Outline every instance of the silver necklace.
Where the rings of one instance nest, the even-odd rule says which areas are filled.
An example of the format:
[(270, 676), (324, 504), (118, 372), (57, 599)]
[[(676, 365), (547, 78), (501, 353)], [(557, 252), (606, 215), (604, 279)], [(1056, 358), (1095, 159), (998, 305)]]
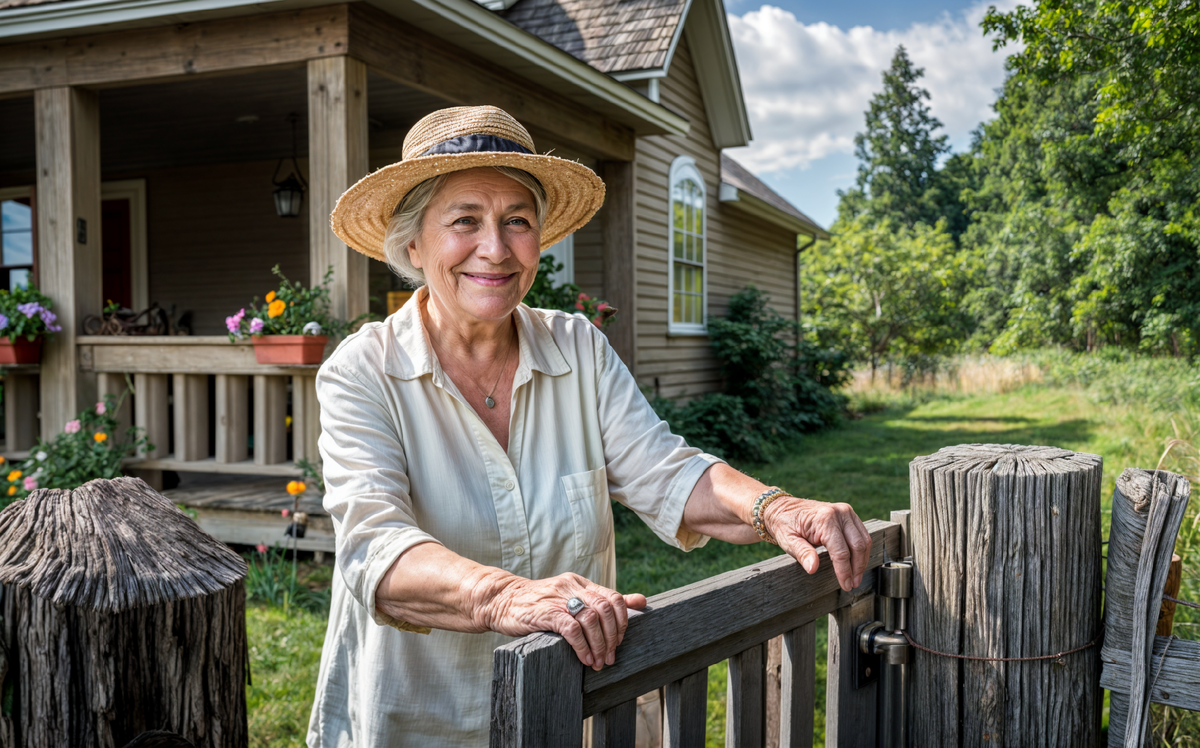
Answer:
[(510, 346), (506, 353), (506, 355), (496, 379), (491, 390), (485, 397), (484, 403), (488, 409), (494, 408), (496, 403), (492, 396), (494, 393), (501, 379), (506, 368), (508, 359), (511, 353), (512, 347)]

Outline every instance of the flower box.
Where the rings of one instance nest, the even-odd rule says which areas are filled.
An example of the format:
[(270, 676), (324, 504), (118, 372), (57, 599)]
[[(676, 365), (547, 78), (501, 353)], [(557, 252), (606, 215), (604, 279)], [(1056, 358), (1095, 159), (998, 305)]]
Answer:
[(256, 359), (258, 364), (287, 365), (318, 365), (322, 363), (324, 350), (328, 341), (328, 336), (305, 335), (264, 335), (252, 337)]
[(40, 337), (30, 341), (23, 337), (19, 337), (12, 341), (7, 337), (0, 337), (0, 365), (39, 364), (43, 341)]

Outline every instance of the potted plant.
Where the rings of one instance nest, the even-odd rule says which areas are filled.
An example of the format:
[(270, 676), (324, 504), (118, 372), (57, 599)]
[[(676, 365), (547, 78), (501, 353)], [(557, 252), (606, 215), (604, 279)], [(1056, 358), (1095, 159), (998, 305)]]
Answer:
[(0, 365), (34, 364), (39, 363), (43, 338), (62, 329), (56, 322), (57, 318), (51, 307), (50, 299), (31, 286), (22, 288), (18, 287), (12, 291), (0, 290)]
[(313, 365), (322, 363), (324, 350), (329, 338), (343, 335), (351, 326), (367, 316), (363, 315), (349, 322), (338, 320), (331, 316), (328, 286), (332, 279), (333, 267), (329, 267), (321, 283), (310, 288), (288, 281), (277, 265), (271, 270), (281, 281), (278, 289), (268, 292), (260, 306), (257, 296), (249, 306), (225, 319), (231, 342), (250, 337), (254, 345), (256, 359), (259, 364), (292, 365)]

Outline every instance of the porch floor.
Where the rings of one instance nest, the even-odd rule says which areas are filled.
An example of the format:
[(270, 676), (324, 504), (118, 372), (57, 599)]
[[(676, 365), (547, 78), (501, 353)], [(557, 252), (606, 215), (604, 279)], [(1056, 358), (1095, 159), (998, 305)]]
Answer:
[[(285, 491), (286, 480), (279, 477), (252, 477), (192, 473), (181, 475), (181, 482), (177, 487), (163, 491), (165, 497), (196, 512), (196, 520), (200, 527), (218, 540), (231, 544), (291, 547), (292, 539), (284, 534), (292, 519), (281, 516), (281, 510), (293, 508), (293, 499)], [(299, 510), (309, 514), (306, 536), (295, 541), (298, 550), (332, 552), (335, 548), (332, 521), (321, 505), (321, 498), (311, 489), (300, 498)]]

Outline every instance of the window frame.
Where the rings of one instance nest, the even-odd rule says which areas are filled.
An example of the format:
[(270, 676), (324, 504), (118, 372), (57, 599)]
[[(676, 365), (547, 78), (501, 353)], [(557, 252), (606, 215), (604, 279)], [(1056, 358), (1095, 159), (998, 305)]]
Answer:
[[(0, 188), (0, 201), (19, 199), (29, 199), (30, 203), (32, 223), (31, 227), (32, 261), (31, 265), (3, 265), (3, 261), (0, 257), (0, 273), (7, 273), (9, 269), (30, 267), (29, 278), (30, 283), (36, 287), (40, 287), (39, 280), (39, 259), (37, 229), (37, 209), (33, 186), (27, 186)], [(4, 274), (3, 281), (4, 287), (7, 287), (8, 277)]]
[[(668, 289), (667, 310), (669, 335), (706, 335), (708, 311), (708, 281), (707, 262), (709, 257), (707, 221), (710, 210), (707, 186), (693, 158), (684, 154), (675, 158), (670, 167), (667, 193), (668, 197), (667, 226)], [(701, 322), (675, 322), (674, 317), (675, 281), (674, 227), (675, 205), (674, 191), (677, 183), (689, 179), (698, 185), (704, 207), (702, 215), (700, 239), (702, 261), (698, 263), (685, 260), (680, 263), (690, 267), (699, 267), (701, 274)]]

